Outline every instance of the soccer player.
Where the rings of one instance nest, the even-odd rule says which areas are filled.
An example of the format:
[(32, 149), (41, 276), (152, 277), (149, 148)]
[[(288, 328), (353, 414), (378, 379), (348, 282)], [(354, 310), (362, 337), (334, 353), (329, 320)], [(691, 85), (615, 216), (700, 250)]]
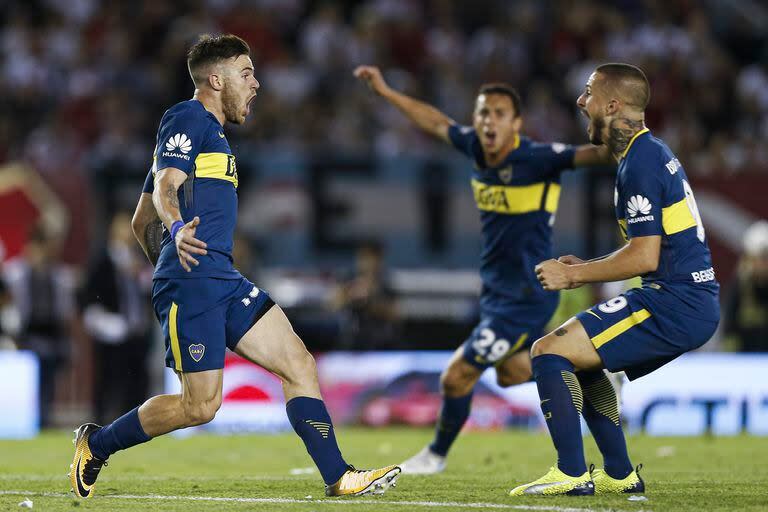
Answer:
[[(573, 289), (586, 283), (617, 281), (642, 275), (642, 285), (576, 315), (558, 329), (538, 340), (531, 349), (533, 371), (547, 425), (558, 455), (557, 464), (543, 478), (513, 489), (510, 494), (577, 495), (644, 492), (646, 486), (629, 460), (615, 395), (602, 368), (615, 372), (624, 370), (630, 380), (642, 377), (710, 339), (719, 322), (719, 290), (695, 199), (681, 163), (663, 142), (651, 134), (644, 124), (644, 111), (649, 102), (650, 88), (644, 73), (633, 65), (610, 63), (597, 67), (576, 103), (589, 120), (588, 133), (592, 144), (606, 144), (618, 163), (614, 200), (616, 216), (627, 244), (610, 254), (587, 262), (570, 255), (544, 261), (536, 266), (536, 273), (545, 290)], [(579, 416), (581, 412), (604, 458), (604, 468), (589, 473), (585, 464)]]
[(560, 174), (564, 169), (609, 163), (607, 148), (588, 145), (573, 147), (558, 143), (550, 144), (537, 143), (521, 135), (522, 117), (520, 97), (511, 86), (501, 83), (484, 84), (476, 97), (473, 126), (460, 126), (434, 107), (391, 89), (376, 66), (360, 66), (353, 73), (367, 84), (372, 90), (396, 107), (422, 130), (454, 146), (472, 160), (471, 183), (482, 224), (482, 249), (480, 271), (482, 285), (480, 321), (468, 339), (456, 350), (441, 377), (442, 406), (433, 442), (400, 466), (404, 472), (414, 474), (434, 474), (444, 470), (447, 453), (469, 415), (473, 389), (485, 369), (495, 367), (498, 384), (505, 387), (528, 381), (532, 375), (528, 347), (538, 338), (557, 307), (559, 294), (542, 289), (534, 272), (534, 263), (552, 257), (551, 229), (560, 194)]
[[(87, 422), (75, 431), (75, 454), (70, 474), (72, 487), (77, 497), (91, 497), (97, 476), (111, 454), (172, 431), (212, 421), (221, 404), (223, 368), (226, 348), (278, 375), (282, 379), (288, 418), (318, 468), (329, 496), (381, 493), (394, 483), (401, 469), (395, 465), (371, 471), (360, 471), (346, 463), (339, 450), (332, 424), (320, 393), (314, 360), (293, 330), (282, 310), (267, 295), (233, 268), (231, 254), (237, 210), (237, 167), (222, 126), (227, 122), (243, 124), (259, 88), (247, 44), (236, 35), (204, 36), (189, 50), (187, 62), (195, 88), (194, 98), (177, 104), (166, 111), (160, 123), (152, 170), (154, 181), (148, 180), (138, 204), (133, 223), (134, 232), (155, 267), (152, 302), (165, 336), (167, 366), (174, 369), (181, 380), (181, 394), (156, 396), (104, 427)], [(158, 245), (158, 219), (165, 227), (162, 243)]]

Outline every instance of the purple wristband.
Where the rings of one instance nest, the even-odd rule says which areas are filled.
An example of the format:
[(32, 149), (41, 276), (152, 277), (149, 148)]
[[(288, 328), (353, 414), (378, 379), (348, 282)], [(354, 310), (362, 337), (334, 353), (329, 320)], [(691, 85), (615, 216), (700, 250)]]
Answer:
[(184, 222), (180, 220), (177, 220), (172, 224), (170, 232), (171, 239), (175, 244), (176, 235), (180, 229), (184, 226)]

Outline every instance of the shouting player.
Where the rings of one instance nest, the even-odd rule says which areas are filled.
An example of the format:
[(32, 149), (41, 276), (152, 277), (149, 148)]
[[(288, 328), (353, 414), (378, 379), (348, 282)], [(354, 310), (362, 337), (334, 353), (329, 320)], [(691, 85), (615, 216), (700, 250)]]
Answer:
[[(165, 336), (167, 366), (175, 370), (181, 380), (181, 394), (156, 396), (103, 428), (89, 422), (75, 430), (75, 455), (70, 474), (73, 491), (83, 499), (92, 495), (96, 478), (111, 454), (175, 430), (212, 421), (221, 404), (223, 369), (226, 348), (278, 375), (282, 379), (288, 418), (323, 476), (328, 496), (383, 493), (395, 480), (401, 469), (396, 466), (362, 472), (346, 463), (339, 450), (330, 417), (321, 397), (314, 360), (293, 330), (282, 310), (265, 293), (242, 276), (232, 265), (232, 249), (237, 210), (237, 167), (222, 126), (227, 122), (243, 124), (259, 88), (246, 42), (233, 35), (214, 37), (204, 36), (188, 51), (188, 67), (196, 89), (193, 99), (176, 104), (165, 113), (160, 123), (152, 170), (155, 179), (146, 184), (133, 221), (134, 231), (155, 268), (152, 301)], [(166, 229), (161, 246), (157, 244), (158, 219)]]
[(371, 89), (399, 109), (422, 130), (452, 145), (471, 159), (473, 164), (471, 184), (482, 222), (482, 248), (480, 272), (483, 287), (480, 300), (481, 319), (469, 338), (457, 349), (441, 377), (442, 406), (433, 442), (400, 466), (405, 473), (431, 474), (443, 471), (447, 454), (469, 415), (473, 388), (486, 368), (495, 367), (499, 385), (506, 387), (528, 381), (532, 374), (528, 347), (538, 338), (557, 307), (559, 293), (544, 290), (535, 277), (534, 264), (552, 256), (551, 228), (560, 195), (560, 174), (564, 169), (610, 163), (610, 157), (606, 148), (587, 145), (576, 148), (562, 144), (541, 144), (520, 135), (522, 123), (520, 98), (514, 89), (503, 83), (486, 84), (481, 87), (475, 103), (473, 126), (460, 126), (434, 107), (391, 89), (376, 66), (360, 66), (354, 72), (355, 76), (366, 82)]
[[(543, 478), (513, 489), (510, 494), (576, 495), (644, 492), (645, 485), (629, 460), (615, 395), (603, 369), (625, 371), (630, 381), (643, 376), (708, 341), (719, 323), (719, 290), (695, 199), (681, 163), (663, 142), (651, 134), (644, 124), (644, 111), (650, 99), (649, 83), (641, 70), (629, 64), (603, 64), (593, 71), (577, 104), (589, 120), (588, 133), (592, 144), (605, 144), (619, 163), (614, 198), (616, 216), (627, 244), (601, 259), (585, 262), (571, 255), (544, 261), (535, 267), (538, 277), (545, 290), (570, 289), (589, 283), (619, 281), (642, 275), (642, 286), (584, 311), (535, 343), (531, 351), (533, 371), (547, 425), (558, 455), (557, 464)], [(579, 414), (584, 417), (604, 458), (604, 468), (589, 473), (585, 464)]]

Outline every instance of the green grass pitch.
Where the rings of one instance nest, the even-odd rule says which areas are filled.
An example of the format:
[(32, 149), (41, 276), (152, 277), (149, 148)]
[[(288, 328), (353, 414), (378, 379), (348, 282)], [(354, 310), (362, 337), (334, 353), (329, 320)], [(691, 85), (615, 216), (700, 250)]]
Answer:
[[(332, 511), (380, 511), (549, 510), (557, 512), (583, 510), (646, 511), (768, 511), (768, 440), (754, 437), (706, 438), (628, 438), (633, 462), (646, 465), (641, 474), (647, 481), (647, 501), (628, 501), (628, 496), (543, 498), (539, 497), (511, 498), (506, 494), (513, 486), (540, 477), (554, 461), (554, 451), (546, 434), (509, 431), (490, 433), (465, 432), (456, 444), (445, 473), (431, 477), (401, 476), (396, 487), (383, 495), (360, 498), (325, 499), (319, 474), (300, 471), (313, 465), (299, 439), (294, 434), (237, 436), (200, 436), (183, 439), (164, 437), (113, 456), (98, 482), (94, 498), (77, 501), (69, 491), (67, 473), (73, 452), (70, 433), (52, 432), (30, 441), (0, 441), (0, 510), (24, 510), (17, 505), (27, 497), (33, 501), (35, 511), (120, 510), (184, 511), (207, 510)], [(363, 468), (400, 462), (425, 445), (432, 435), (430, 430), (397, 428), (375, 429), (340, 428), (337, 432), (346, 460)], [(591, 439), (586, 439), (588, 462), (600, 463), (599, 455)]]

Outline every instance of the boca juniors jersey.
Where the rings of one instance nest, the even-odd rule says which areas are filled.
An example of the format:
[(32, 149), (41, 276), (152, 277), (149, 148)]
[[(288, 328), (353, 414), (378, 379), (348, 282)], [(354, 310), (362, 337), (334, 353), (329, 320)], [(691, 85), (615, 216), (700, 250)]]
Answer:
[(238, 178), (235, 160), (221, 125), (213, 114), (207, 111), (199, 100), (189, 100), (177, 104), (165, 112), (162, 118), (157, 136), (153, 165), (144, 187), (144, 192), (152, 193), (153, 189), (152, 175), (165, 168), (174, 167), (186, 173), (188, 177), (178, 191), (180, 211), (185, 223), (197, 216), (201, 219), (194, 236), (207, 244), (207, 255), (193, 255), (199, 262), (199, 266), (191, 266), (192, 272), (186, 272), (179, 263), (175, 244), (165, 230), (160, 256), (154, 272), (154, 278), (197, 278), (201, 277), (230, 278), (241, 278), (240, 274), (234, 269), (231, 255), (238, 207), (237, 192)]
[(499, 166), (489, 167), (485, 163), (480, 141), (473, 127), (453, 125), (449, 130), (449, 137), (454, 146), (474, 161), (471, 182), (475, 201), (480, 213), (482, 229), (482, 242), (480, 272), (483, 288), (480, 307), (486, 312), (508, 313), (512, 310), (532, 315), (538, 310), (546, 310), (548, 315), (551, 311), (541, 307), (542, 302), (557, 303), (558, 293), (544, 290), (536, 278), (534, 268), (539, 263), (552, 257), (552, 226), (560, 195), (560, 175), (563, 170), (573, 167), (574, 147), (557, 143), (551, 144), (537, 143), (525, 137), (520, 137), (515, 148)]
[(637, 133), (630, 142), (618, 166), (615, 194), (616, 216), (625, 239), (636, 237), (661, 235), (660, 261), (657, 270), (643, 276), (643, 286), (663, 287), (694, 308), (717, 299), (719, 286), (716, 280), (705, 232), (691, 187), (682, 165), (672, 152), (660, 139), (653, 137), (647, 128)]

